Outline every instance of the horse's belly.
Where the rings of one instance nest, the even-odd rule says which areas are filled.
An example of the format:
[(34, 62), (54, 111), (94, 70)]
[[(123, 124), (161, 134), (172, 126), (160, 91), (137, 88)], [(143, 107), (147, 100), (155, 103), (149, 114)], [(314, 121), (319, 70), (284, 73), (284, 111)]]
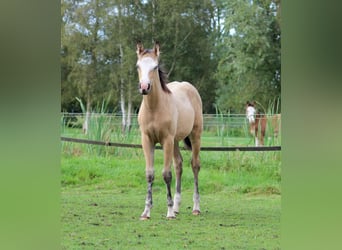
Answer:
[(184, 109), (180, 111), (177, 122), (177, 129), (175, 138), (177, 141), (182, 140), (190, 134), (193, 128), (194, 124), (194, 119), (195, 115), (193, 110), (191, 108), (189, 109)]

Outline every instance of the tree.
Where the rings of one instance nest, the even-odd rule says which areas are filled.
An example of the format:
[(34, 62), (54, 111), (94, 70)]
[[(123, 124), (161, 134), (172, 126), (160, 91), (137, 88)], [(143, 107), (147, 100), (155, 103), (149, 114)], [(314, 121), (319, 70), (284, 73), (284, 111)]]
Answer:
[(140, 99), (138, 93), (134, 87), (134, 80), (136, 77), (135, 65), (136, 61), (135, 47), (135, 43), (141, 33), (143, 16), (142, 13), (142, 4), (138, 1), (111, 0), (110, 3), (110, 7), (106, 10), (107, 14), (105, 25), (105, 32), (107, 40), (105, 47), (106, 52), (108, 56), (108, 60), (110, 67), (109, 81), (112, 91), (116, 96), (118, 101), (116, 104), (122, 115), (122, 131), (125, 132), (130, 130), (131, 124), (131, 118), (135, 108), (140, 103)]
[(241, 112), (247, 100), (256, 100), (266, 108), (270, 101), (280, 99), (280, 93), (281, 89), (280, 80), (281, 69), (280, 58), (280, 46), (279, 6), (280, 2), (267, 0), (251, 1), (232, 0), (226, 3), (225, 9), (227, 14), (224, 25), (224, 30), (222, 43), (220, 47), (221, 57), (216, 75), (219, 85), (217, 96), (217, 103), (221, 110), (228, 110), (237, 112)]
[(203, 108), (204, 112), (210, 112), (214, 110), (216, 82), (213, 76), (217, 64), (216, 59), (213, 55), (214, 39), (213, 32), (214, 12), (213, 1), (203, 1), (193, 0), (189, 1), (175, 0), (159, 0), (161, 1), (149, 0), (144, 7), (147, 19), (146, 21), (148, 29), (146, 29), (148, 36), (144, 39), (152, 41), (158, 40), (161, 44), (161, 59), (165, 69), (168, 71), (168, 76), (170, 81), (189, 81), (198, 89), (203, 101)]
[(142, 99), (136, 88), (137, 82), (135, 46), (137, 40), (143, 41), (146, 46), (158, 40), (161, 44), (161, 63), (168, 72), (169, 81), (189, 81), (198, 89), (202, 99), (204, 112), (214, 112), (216, 105), (222, 110), (241, 111), (246, 100), (256, 100), (264, 104), (280, 95), (280, 0), (232, 0), (228, 2), (223, 0), (109, 0), (62, 0), (61, 60), (62, 74), (62, 109), (70, 111), (79, 109), (75, 96), (85, 101), (88, 112), (98, 103), (110, 96), (112, 104), (108, 107), (123, 113), (122, 125), (123, 131), (129, 130), (131, 113), (136, 112)]
[(64, 32), (62, 38), (62, 48), (63, 52), (68, 51), (68, 64), (71, 68), (68, 77), (68, 81), (76, 86), (80, 96), (84, 97), (86, 101), (86, 117), (84, 125), (85, 132), (88, 128), (88, 124), (89, 114), (91, 110), (92, 104), (96, 99), (97, 96), (102, 96), (107, 88), (107, 81), (105, 72), (106, 70), (104, 58), (103, 44), (104, 40), (103, 33), (103, 26), (105, 13), (104, 8), (106, 2), (98, 0), (78, 1), (64, 0), (62, 3), (62, 12), (63, 28)]

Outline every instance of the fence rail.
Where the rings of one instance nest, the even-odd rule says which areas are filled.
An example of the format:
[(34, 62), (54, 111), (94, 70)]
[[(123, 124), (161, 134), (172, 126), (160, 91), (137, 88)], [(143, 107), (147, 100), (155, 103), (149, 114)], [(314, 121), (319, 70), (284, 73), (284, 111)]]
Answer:
[[(260, 146), (256, 147), (252, 146), (231, 146), (227, 147), (201, 147), (201, 151), (281, 151), (281, 146)], [(119, 147), (130, 148), (142, 148), (142, 145), (138, 144), (114, 143), (116, 142), (107, 142), (92, 140), (85, 139), (81, 139), (66, 137), (61, 137), (61, 141), (72, 142), (79, 143), (96, 145), (109, 146)], [(162, 149), (162, 147), (160, 146), (156, 146), (156, 149)]]

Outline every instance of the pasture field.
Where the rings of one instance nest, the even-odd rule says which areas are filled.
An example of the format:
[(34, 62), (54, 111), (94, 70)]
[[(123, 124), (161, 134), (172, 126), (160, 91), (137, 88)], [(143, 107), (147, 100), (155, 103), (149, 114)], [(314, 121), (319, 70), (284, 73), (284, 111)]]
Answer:
[(221, 191), (213, 193), (205, 192), (202, 186), (202, 214), (196, 217), (191, 214), (192, 206), (192, 193), (187, 188), (183, 193), (183, 203), (180, 213), (175, 220), (166, 220), (166, 201), (164, 188), (155, 190), (154, 203), (150, 221), (139, 221), (139, 216), (143, 209), (145, 193), (141, 189), (135, 188), (128, 191), (123, 191), (117, 188), (107, 189), (98, 186), (94, 187), (63, 188), (62, 193), (62, 249), (172, 249), (176, 250), (181, 249), (280, 249), (280, 198), (276, 195), (243, 195)]
[[(107, 147), (65, 142), (61, 142), (61, 249), (280, 249), (281, 179), (281, 152), (201, 152), (201, 170), (199, 176), (199, 187), (201, 198), (201, 215), (192, 216), (193, 177), (190, 162), (191, 152), (183, 150), (182, 204), (180, 208), (180, 213), (175, 220), (166, 220), (166, 189), (162, 176), (163, 155), (161, 150), (155, 151), (155, 179), (153, 187), (153, 205), (150, 221), (140, 221), (139, 217), (144, 208), (147, 184), (145, 178), (145, 160), (141, 149)], [(212, 120), (207, 120), (202, 139), (202, 146), (253, 146), (253, 140), (248, 135), (243, 119), (227, 121), (219, 117)], [(119, 122), (115, 123), (103, 115), (91, 120), (93, 129), (87, 136), (83, 134), (79, 124), (68, 126), (63, 119), (61, 130), (62, 136), (106, 141), (140, 144), (140, 135), (137, 127), (133, 126), (130, 133), (122, 135)], [(280, 139), (269, 138), (264, 145), (280, 145)], [(174, 177), (172, 191), (174, 195)], [(230, 126), (235, 123), (239, 126)]]
[[(130, 149), (96, 146), (62, 142), (61, 169), (62, 173), (61, 202), (62, 249), (280, 249), (280, 219), (281, 207), (280, 172), (281, 152), (202, 152), (199, 184), (201, 197), (201, 215), (197, 217), (191, 214), (192, 206), (193, 179), (190, 163), (190, 152), (182, 151), (184, 162), (181, 211), (176, 220), (166, 220), (166, 189), (162, 177), (162, 150), (156, 150), (155, 169), (155, 180), (153, 188), (154, 205), (150, 221), (140, 221), (139, 217), (144, 207), (146, 188), (144, 158), (141, 149)], [(203, 147), (213, 143), (209, 137), (208, 143), (203, 136)], [(236, 142), (242, 142), (243, 138), (238, 138)], [(97, 148), (101, 148), (101, 154), (98, 154)]]

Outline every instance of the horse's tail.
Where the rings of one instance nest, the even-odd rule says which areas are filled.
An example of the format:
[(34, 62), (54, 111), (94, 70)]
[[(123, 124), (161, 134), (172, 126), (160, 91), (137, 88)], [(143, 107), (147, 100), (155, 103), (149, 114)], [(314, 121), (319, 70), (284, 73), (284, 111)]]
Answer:
[(187, 137), (183, 140), (184, 142), (185, 149), (190, 150), (192, 150), (192, 147), (191, 142), (189, 138), (190, 137)]

